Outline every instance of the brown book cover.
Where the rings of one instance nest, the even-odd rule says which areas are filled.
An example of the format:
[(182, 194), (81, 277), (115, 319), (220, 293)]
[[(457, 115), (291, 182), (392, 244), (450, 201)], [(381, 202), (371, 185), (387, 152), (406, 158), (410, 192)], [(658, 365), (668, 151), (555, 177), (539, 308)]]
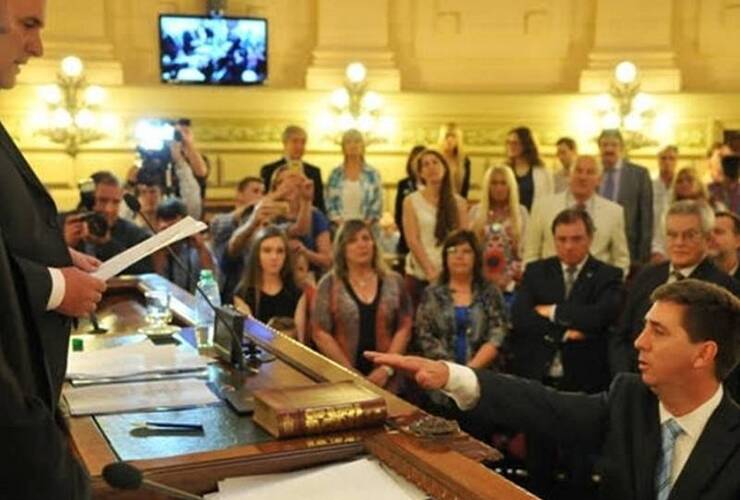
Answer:
[(260, 425), (272, 435), (279, 438), (300, 436), (367, 427), (380, 424), (386, 420), (387, 408), (383, 397), (351, 381), (344, 381), (335, 383), (323, 383), (306, 386), (258, 390), (254, 392), (255, 403), (253, 421)]

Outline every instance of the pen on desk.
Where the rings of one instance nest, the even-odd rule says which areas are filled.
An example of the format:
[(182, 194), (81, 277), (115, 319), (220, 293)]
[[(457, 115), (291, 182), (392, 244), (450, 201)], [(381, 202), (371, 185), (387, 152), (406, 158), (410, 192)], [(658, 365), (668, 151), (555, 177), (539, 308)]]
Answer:
[(193, 430), (204, 431), (204, 426), (200, 423), (186, 423), (172, 422), (150, 421), (146, 421), (145, 424), (149, 427), (156, 427), (165, 428), (180, 429)]

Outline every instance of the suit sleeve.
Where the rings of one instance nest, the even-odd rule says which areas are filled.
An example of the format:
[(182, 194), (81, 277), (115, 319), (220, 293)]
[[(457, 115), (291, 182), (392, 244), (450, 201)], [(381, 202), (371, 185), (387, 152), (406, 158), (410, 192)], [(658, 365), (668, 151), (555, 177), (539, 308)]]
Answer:
[(621, 206), (617, 206), (619, 215), (615, 215), (615, 220), (616, 224), (612, 238), (610, 250), (611, 264), (622, 269), (625, 277), (629, 273), (630, 267), (630, 256), (629, 245), (627, 240), (624, 213), (624, 210)]
[(469, 413), (474, 420), (489, 425), (502, 425), (549, 437), (563, 444), (575, 444), (596, 450), (603, 441), (608, 426), (608, 401), (605, 393), (590, 395), (575, 393), (558, 392), (537, 382), (508, 375), (497, 374), (488, 370), (477, 370), (477, 374), (481, 390), (479, 402)]
[(27, 287), (33, 313), (38, 314), (46, 312), (49, 299), (52, 289), (52, 282), (47, 266), (38, 263), (13, 254), (13, 259), (18, 265), (25, 280), (30, 286)]
[(653, 218), (653, 199), (652, 184), (647, 169), (641, 168), (640, 182), (639, 215), (640, 232), (639, 255), (640, 262), (647, 262), (650, 257), (652, 241), (654, 216)]
[(622, 297), (622, 273), (619, 269), (603, 268), (603, 278), (600, 278), (595, 290), (593, 303), (587, 304), (582, 304), (567, 302), (558, 304), (555, 313), (555, 322), (564, 327), (578, 330), (587, 335), (593, 334), (602, 335), (607, 333), (609, 328), (617, 319)]
[(539, 305), (535, 299), (533, 291), (537, 286), (533, 275), (532, 268), (528, 268), (525, 272), (520, 286), (517, 292), (512, 308), (512, 325), (516, 335), (543, 337), (546, 342), (559, 343), (565, 329), (560, 325), (554, 324), (547, 319), (539, 315), (535, 310), (535, 306)]

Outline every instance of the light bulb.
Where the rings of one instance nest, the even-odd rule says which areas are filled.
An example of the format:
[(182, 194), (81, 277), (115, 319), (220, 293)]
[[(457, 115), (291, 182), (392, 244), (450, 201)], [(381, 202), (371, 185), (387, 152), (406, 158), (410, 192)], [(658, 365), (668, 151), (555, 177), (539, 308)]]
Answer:
[(361, 132), (366, 133), (372, 129), (374, 125), (374, 119), (368, 114), (364, 113), (357, 119), (357, 127)]
[(69, 112), (65, 109), (60, 108), (55, 110), (52, 114), (51, 119), (51, 124), (54, 128), (65, 129), (71, 125), (73, 121), (72, 117)]
[(89, 110), (83, 109), (76, 114), (74, 120), (76, 125), (81, 129), (87, 129), (94, 128), (97, 120), (94, 114)]
[(97, 106), (101, 104), (105, 100), (106, 96), (106, 92), (102, 87), (95, 85), (91, 85), (85, 89), (84, 96), (85, 101), (88, 105), (93, 106)]
[(338, 88), (332, 92), (330, 99), (333, 106), (339, 109), (344, 109), (349, 105), (350, 97), (348, 91), (344, 88)]
[(74, 78), (80, 76), (83, 70), (83, 63), (78, 57), (74, 56), (69, 56), (64, 58), (61, 62), (62, 73), (67, 77)]
[(642, 126), (642, 119), (639, 114), (635, 113), (630, 113), (625, 117), (624, 122), (625, 129), (632, 131), (637, 131), (641, 130)]
[(606, 112), (611, 109), (613, 105), (613, 101), (611, 97), (607, 94), (601, 94), (596, 97), (596, 107), (599, 111)]
[(346, 76), (349, 81), (356, 84), (360, 83), (364, 81), (367, 73), (365, 66), (359, 62), (353, 62), (348, 65), (346, 69)]
[(648, 110), (653, 107), (653, 101), (651, 97), (644, 93), (640, 92), (634, 98), (632, 105), (634, 110), (638, 112), (643, 112)]
[(55, 84), (51, 84), (49, 85), (45, 85), (39, 88), (38, 93), (43, 100), (50, 105), (56, 105), (60, 103), (62, 99), (62, 92), (59, 86)]
[(377, 93), (372, 91), (368, 91), (363, 97), (362, 102), (363, 106), (369, 111), (374, 111), (382, 107), (382, 100), (381, 96)]
[(636, 80), (637, 76), (637, 68), (633, 62), (629, 61), (621, 61), (615, 68), (615, 77), (617, 81), (623, 84), (631, 84)]
[(608, 129), (618, 129), (620, 125), (620, 116), (615, 113), (609, 113), (602, 119), (603, 127), (601, 128)]

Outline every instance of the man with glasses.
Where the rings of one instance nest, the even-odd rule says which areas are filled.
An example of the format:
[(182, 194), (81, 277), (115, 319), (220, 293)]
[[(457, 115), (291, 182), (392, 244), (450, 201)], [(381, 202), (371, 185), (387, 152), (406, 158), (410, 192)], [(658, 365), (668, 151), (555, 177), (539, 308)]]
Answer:
[(714, 266), (708, 256), (709, 245), (715, 223), (713, 213), (710, 207), (704, 203), (691, 200), (684, 200), (675, 203), (667, 210), (664, 224), (668, 261), (645, 268), (635, 279), (628, 294), (627, 303), (616, 334), (612, 339), (610, 354), (612, 373), (637, 370), (636, 352), (633, 348), (633, 342), (644, 326), (644, 317), (650, 307), (650, 295), (660, 285), (691, 278), (713, 283), (724, 287), (737, 296), (740, 291), (737, 282)]

